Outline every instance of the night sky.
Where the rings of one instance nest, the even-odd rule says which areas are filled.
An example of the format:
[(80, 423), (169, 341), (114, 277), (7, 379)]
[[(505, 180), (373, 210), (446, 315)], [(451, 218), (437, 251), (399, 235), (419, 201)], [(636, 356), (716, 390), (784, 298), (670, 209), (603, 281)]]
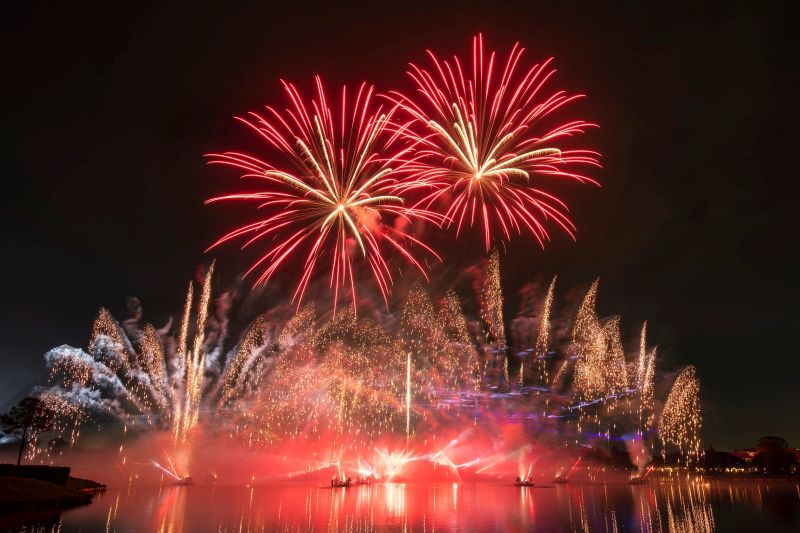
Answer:
[(253, 146), (253, 138), (231, 118), (269, 103), (283, 104), (278, 82), (281, 77), (308, 88), (317, 72), (332, 86), (369, 80), (381, 89), (410, 88), (404, 71), (408, 61), (424, 61), (424, 51), (467, 54), (472, 34), (483, 32), (490, 46), (505, 53), (516, 39), (524, 43), (528, 65), (554, 55), (559, 72), (554, 86), (589, 95), (570, 112), (601, 124), (583, 140), (603, 153), (602, 189), (578, 185), (563, 189), (579, 231), (577, 244), (554, 231), (554, 243), (542, 252), (532, 240), (517, 240), (503, 259), (506, 292), (513, 294), (525, 278), (558, 273), (562, 289), (587, 284), (600, 275), (599, 312), (604, 315), (622, 313), (625, 338), (633, 341), (646, 318), (664, 370), (695, 363), (701, 378), (705, 420), (704, 444), (720, 448), (749, 447), (763, 434), (778, 434), (800, 447), (800, 355), (798, 351), (798, 266), (794, 251), (798, 241), (796, 57), (787, 8), (762, 3), (743, 9), (669, 5), (659, 8), (641, 3), (567, 2), (411, 4), (406, 2), (346, 8), (333, 1), (320, 8), (305, 2), (201, 5), (197, 1), (89, 9), (63, 3), (3, 10), (2, 241), (0, 320), (0, 410), (25, 393), (43, 374), (43, 352), (58, 344), (85, 346), (98, 307), (119, 311), (125, 296), (136, 295), (144, 301), (146, 318), (159, 323), (180, 308), (186, 283), (199, 264), (217, 257), (222, 279), (232, 280), (248, 263), (231, 248), (204, 255), (205, 246), (234, 223), (231, 212), (201, 205), (204, 199), (237, 186), (234, 174), (204, 165), (204, 152)]

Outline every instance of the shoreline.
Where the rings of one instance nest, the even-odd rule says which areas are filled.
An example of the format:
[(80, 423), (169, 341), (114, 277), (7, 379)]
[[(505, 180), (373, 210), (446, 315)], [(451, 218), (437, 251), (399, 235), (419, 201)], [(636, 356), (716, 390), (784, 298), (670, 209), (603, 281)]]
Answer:
[(58, 518), (62, 511), (91, 504), (95, 494), (106, 489), (106, 485), (90, 480), (69, 476), (70, 467), (51, 467), (40, 465), (4, 465), (0, 477), (0, 528), (15, 527), (29, 523), (47, 521)]

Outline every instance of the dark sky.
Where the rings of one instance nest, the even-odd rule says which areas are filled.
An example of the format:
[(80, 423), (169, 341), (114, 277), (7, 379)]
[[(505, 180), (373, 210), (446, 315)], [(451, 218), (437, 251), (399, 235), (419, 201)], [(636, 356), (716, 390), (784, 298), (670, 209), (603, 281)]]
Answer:
[[(707, 444), (728, 448), (749, 446), (762, 434), (779, 434), (800, 447), (797, 259), (792, 259), (798, 240), (796, 52), (787, 8), (762, 2), (744, 9), (640, 2), (516, 2), (388, 3), (349, 8), (332, 1), (322, 8), (306, 2), (217, 3), (213, 8), (193, 2), (77, 9), (74, 3), (36, 4), (3, 13), (2, 234), (0, 337), (0, 409), (37, 379), (45, 350), (62, 342), (84, 347), (98, 306), (118, 309), (125, 296), (134, 294), (143, 299), (148, 317), (158, 322), (179, 308), (185, 285), (212, 239), (232, 224), (201, 201), (236, 184), (231, 175), (203, 165), (202, 153), (253, 143), (231, 116), (280, 100), (278, 78), (287, 78), (308, 88), (313, 74), (322, 74), (331, 86), (368, 80), (383, 88), (408, 87), (403, 68), (409, 60), (422, 61), (425, 49), (466, 54), (472, 34), (482, 30), (491, 46), (504, 51), (517, 39), (525, 45), (529, 63), (555, 55), (558, 86), (590, 96), (572, 110), (602, 125), (585, 140), (603, 153), (602, 188), (574, 187), (566, 191), (579, 231), (577, 244), (559, 236), (544, 253), (527, 240), (515, 244), (503, 261), (509, 293), (527, 276), (559, 273), (563, 288), (586, 283), (601, 275), (600, 312), (622, 314), (626, 338), (633, 339), (642, 320), (649, 320), (653, 342), (659, 344), (662, 369), (695, 363), (702, 381)], [(224, 276), (231, 278), (244, 264), (231, 248), (216, 254)]]

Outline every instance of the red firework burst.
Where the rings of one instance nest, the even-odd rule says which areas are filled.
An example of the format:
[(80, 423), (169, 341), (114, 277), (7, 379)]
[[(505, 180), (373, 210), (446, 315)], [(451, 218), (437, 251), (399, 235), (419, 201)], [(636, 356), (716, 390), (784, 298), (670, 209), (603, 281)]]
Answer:
[(256, 243), (270, 242), (267, 249), (245, 274), (261, 269), (255, 284), (266, 283), (295, 254), (304, 254), (305, 261), (292, 299), (299, 305), (313, 274), (322, 260), (330, 259), (330, 285), (337, 303), (340, 289), (349, 285), (354, 305), (356, 301), (356, 286), (352, 259), (359, 257), (366, 261), (385, 301), (392, 282), (392, 274), (383, 249), (396, 251), (425, 275), (424, 267), (409, 249), (413, 244), (438, 257), (433, 250), (403, 228), (416, 218), (440, 224), (442, 216), (423, 208), (404, 206), (403, 194), (417, 187), (407, 172), (397, 172), (415, 161), (406, 148), (394, 148), (404, 131), (403, 126), (391, 132), (387, 127), (396, 108), (385, 110), (373, 101), (373, 87), (362, 84), (353, 97), (348, 97), (347, 88), (342, 88), (339, 110), (332, 109), (321, 81), (316, 77), (316, 97), (307, 105), (294, 85), (282, 82), (291, 105), (282, 112), (268, 106), (264, 115), (252, 113), (246, 118), (237, 118), (284, 156), (285, 164), (273, 164), (236, 151), (208, 155), (210, 163), (231, 166), (246, 172), (241, 177), (259, 180), (262, 186), (258, 191), (231, 194), (209, 199), (206, 203), (225, 201), (255, 202), (265, 213), (265, 217), (227, 233), (211, 246), (209, 250), (234, 239), (245, 238), (243, 249)]
[(501, 239), (510, 240), (512, 232), (521, 234), (527, 229), (543, 247), (549, 236), (545, 223), (552, 220), (574, 238), (575, 227), (566, 214), (569, 210), (562, 200), (533, 184), (531, 175), (545, 175), (597, 184), (595, 180), (576, 171), (574, 167), (584, 165), (599, 167), (598, 153), (590, 150), (558, 148), (562, 141), (597, 125), (581, 120), (573, 120), (554, 127), (543, 127), (544, 120), (583, 95), (568, 95), (561, 90), (542, 96), (543, 88), (556, 71), (550, 67), (551, 59), (524, 71), (519, 66), (524, 49), (515, 43), (502, 69), (497, 72), (495, 51), (485, 56), (482, 35), (473, 38), (471, 77), (456, 56), (450, 61), (440, 59), (428, 50), (433, 66), (432, 72), (411, 63), (409, 74), (417, 86), (419, 97), (415, 100), (397, 92), (390, 93), (390, 98), (411, 117), (411, 127), (402, 127), (403, 134), (412, 140), (420, 157), (407, 167), (418, 181), (432, 188), (414, 207), (426, 209), (442, 205), (448, 226), (456, 223), (457, 233), (482, 221), (487, 251), (496, 230), (502, 231)]

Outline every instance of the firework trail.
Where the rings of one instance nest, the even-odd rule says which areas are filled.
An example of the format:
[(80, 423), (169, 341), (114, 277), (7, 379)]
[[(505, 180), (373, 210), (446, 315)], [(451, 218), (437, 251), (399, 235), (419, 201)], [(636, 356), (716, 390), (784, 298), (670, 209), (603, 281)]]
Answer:
[(321, 80), (316, 77), (316, 97), (307, 102), (294, 85), (282, 82), (291, 106), (282, 112), (268, 106), (264, 115), (250, 113), (248, 117), (238, 119), (260, 136), (279, 157), (265, 161), (238, 151), (208, 155), (210, 163), (233, 167), (245, 173), (241, 177), (257, 180), (259, 186), (255, 191), (229, 194), (210, 199), (206, 203), (225, 201), (250, 202), (267, 212), (261, 219), (227, 233), (209, 248), (213, 248), (235, 239), (245, 239), (242, 249), (261, 242), (267, 249), (246, 273), (260, 272), (255, 283), (264, 284), (296, 257), (302, 260), (301, 274), (292, 298), (299, 306), (314, 274), (326, 259), (329, 263), (329, 284), (334, 293), (334, 307), (341, 290), (349, 287), (353, 306), (357, 302), (355, 260), (360, 259), (367, 265), (386, 302), (393, 279), (389, 251), (403, 257), (424, 275), (425, 267), (412, 252), (413, 245), (438, 259), (434, 251), (404, 228), (412, 222), (423, 221), (441, 224), (442, 216), (423, 208), (406, 206), (404, 196), (420, 185), (402, 169), (415, 160), (397, 141), (405, 127), (392, 132), (386, 127), (396, 111), (374, 103), (372, 87), (362, 83), (352, 97), (343, 86), (337, 109), (335, 100), (329, 100)]
[(412, 142), (417, 156), (405, 169), (431, 189), (416, 205), (423, 208), (438, 207), (444, 210), (448, 226), (455, 225), (458, 236), (465, 227), (482, 226), (487, 253), (493, 240), (509, 241), (513, 234), (529, 233), (543, 246), (549, 235), (546, 225), (553, 222), (574, 238), (575, 227), (566, 214), (568, 210), (564, 202), (534, 182), (534, 178), (547, 176), (597, 184), (595, 180), (579, 171), (582, 166), (597, 167), (599, 154), (591, 150), (566, 148), (567, 140), (597, 125), (581, 120), (571, 120), (556, 126), (548, 126), (552, 116), (583, 95), (569, 95), (562, 91), (545, 93), (545, 87), (555, 73), (550, 60), (525, 70), (520, 64), (524, 48), (515, 43), (503, 64), (493, 52), (485, 52), (482, 34), (473, 39), (471, 65), (454, 56), (452, 61), (439, 59), (433, 52), (428, 52), (432, 66), (430, 70), (411, 64), (409, 74), (416, 86), (418, 96), (413, 98), (394, 91), (388, 95), (411, 119), (410, 124), (399, 122), (397, 131)]

